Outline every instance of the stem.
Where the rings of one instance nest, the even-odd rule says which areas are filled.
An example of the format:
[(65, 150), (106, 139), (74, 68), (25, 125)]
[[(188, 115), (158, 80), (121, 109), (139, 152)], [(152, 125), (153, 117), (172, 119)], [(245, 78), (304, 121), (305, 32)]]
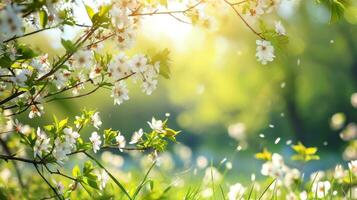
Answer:
[(146, 182), (146, 180), (149, 174), (155, 165), (156, 163), (156, 161), (154, 161), (148, 170), (143, 179), (135, 191), (133, 196), (132, 199), (135, 200), (135, 199)]
[(129, 194), (124, 187), (110, 172), (96, 159), (88, 153), (85, 151), (82, 152), (86, 155), (86, 156), (92, 160), (101, 168), (106, 172), (115, 183), (120, 189), (122, 191), (123, 191), (125, 195), (130, 199), (128, 200), (132, 200), (132, 199)]
[(185, 13), (193, 9), (199, 5), (204, 2), (204, 0), (200, 0), (200, 1), (193, 5), (183, 10), (169, 11), (164, 11), (160, 12), (157, 10), (153, 12), (145, 13), (135, 13), (135, 12), (128, 16), (139, 16), (156, 15), (169, 15), (177, 13)]
[(36, 164), (44, 164), (44, 162), (43, 161), (39, 161), (23, 158), (17, 157), (10, 155), (0, 155), (0, 159), (7, 161), (8, 160), (12, 160), (19, 161), (27, 163)]
[(236, 4), (235, 3), (231, 3), (227, 0), (222, 0), (226, 3), (231, 7), (238, 16), (251, 31), (256, 35), (262, 39), (265, 40), (265, 36), (264, 38), (261, 33), (258, 32), (250, 25), (249, 24), (238, 11), (235, 7)]
[(37, 164), (34, 164), (34, 165), (36, 169), (36, 170), (41, 177), (47, 184), (52, 190), (59, 199), (63, 199), (62, 198), (58, 193), (57, 191), (49, 182), (43, 175), (39, 170)]
[[(24, 188), (25, 185), (22, 178), (22, 174), (16, 162), (14, 161), (12, 161), (12, 163), (15, 169), (17, 177), (18, 177), (19, 185), (20, 183), (21, 188)], [(8, 146), (4, 140), (0, 138), (0, 142), (4, 150), (9, 157), (12, 154), (9, 147)]]

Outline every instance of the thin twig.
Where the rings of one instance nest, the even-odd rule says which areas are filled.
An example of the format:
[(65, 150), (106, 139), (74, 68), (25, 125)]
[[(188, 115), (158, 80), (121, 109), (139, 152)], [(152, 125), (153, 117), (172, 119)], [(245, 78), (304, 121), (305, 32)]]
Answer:
[(256, 31), (244, 18), (235, 7), (235, 4), (234, 3), (230, 3), (228, 0), (224, 0), (224, 2), (226, 2), (234, 11), (237, 15), (250, 30), (256, 35), (262, 39), (265, 40), (265, 37), (262, 36), (262, 34)]

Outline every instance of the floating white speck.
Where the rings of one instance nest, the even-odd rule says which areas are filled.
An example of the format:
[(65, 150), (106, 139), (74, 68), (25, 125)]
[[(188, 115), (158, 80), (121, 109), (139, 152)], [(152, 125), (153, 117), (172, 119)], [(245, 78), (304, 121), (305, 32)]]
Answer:
[(238, 145), (236, 149), (237, 151), (241, 151), (242, 150), (242, 146)]
[(165, 113), (166, 118), (167, 117), (170, 117), (170, 113)]
[(271, 128), (272, 128), (276, 127), (272, 124), (269, 124), (270, 129)]
[(285, 116), (285, 113), (280, 113), (280, 116), (283, 117)]
[(259, 134), (260, 139), (261, 138), (264, 138), (266, 136), (263, 134)]
[(328, 144), (327, 140), (326, 142), (325, 140), (323, 143), (324, 146), (327, 146)]
[(292, 140), (287, 140), (286, 143), (286, 145), (290, 145), (292, 142)]
[(286, 84), (285, 82), (282, 82), (280, 86), (281, 88), (285, 88)]
[(335, 196), (336, 196), (338, 192), (335, 190), (335, 192), (334, 190), (332, 194)]
[(229, 170), (231, 170), (233, 166), (231, 162), (227, 162), (226, 164), (226, 168)]
[(299, 67), (301, 62), (300, 59), (297, 59), (297, 64)]
[(222, 163), (226, 162), (227, 158), (223, 158), (220, 163), (220, 164), (224, 164)]
[(334, 42), (334, 40), (330, 40), (330, 43), (333, 44)]
[(275, 141), (274, 143), (277, 144), (280, 142), (281, 138), (279, 136)]

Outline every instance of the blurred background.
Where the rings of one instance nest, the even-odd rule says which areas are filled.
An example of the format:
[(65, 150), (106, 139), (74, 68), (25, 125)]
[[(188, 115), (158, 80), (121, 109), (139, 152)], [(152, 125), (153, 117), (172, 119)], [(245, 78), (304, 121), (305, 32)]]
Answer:
[[(74, 116), (79, 113), (81, 108), (97, 109), (100, 113), (105, 128), (111, 127), (119, 130), (129, 138), (133, 132), (142, 127), (148, 130), (147, 122), (153, 117), (163, 119), (166, 113), (170, 113), (171, 126), (182, 131), (178, 138), (179, 144), (172, 146), (174, 156), (186, 156), (195, 164), (198, 157), (205, 156), (208, 162), (218, 163), (225, 158), (232, 160), (236, 173), (257, 171), (261, 167), (252, 155), (265, 147), (274, 152), (282, 152), (287, 155), (292, 153), (288, 144), (300, 141), (309, 146), (317, 146), (322, 159), (310, 165), (310, 170), (329, 168), (344, 159), (357, 159), (356, 141), (343, 141), (343, 134), (357, 134), (357, 127), (354, 123), (357, 119), (357, 96), (353, 96), (357, 89), (357, 6), (348, 9), (343, 20), (333, 24), (329, 23), (329, 13), (327, 9), (310, 1), (285, 0), (278, 12), (279, 16), (270, 16), (265, 19), (270, 28), (274, 26), (274, 21), (278, 19), (286, 26), (289, 44), (283, 49), (276, 49), (276, 60), (268, 65), (262, 65), (255, 60), (255, 36), (226, 5), (217, 5), (222, 12), (218, 14), (214, 8), (207, 9), (208, 14), (214, 16), (214, 22), (210, 28), (195, 27), (181, 22), (169, 16), (148, 17), (143, 21), (133, 52), (146, 52), (150, 49), (171, 49), (171, 79), (160, 78), (158, 89), (149, 97), (141, 92), (139, 86), (132, 84), (129, 94), (130, 100), (119, 106), (114, 106), (109, 90), (102, 90), (88, 97), (76, 100), (54, 102), (47, 105), (44, 123), (51, 122), (53, 113), (59, 117)], [(59, 32), (49, 31), (44, 34), (24, 39), (31, 45), (42, 44), (43, 50), (52, 55), (60, 50), (60, 37), (73, 38), (76, 34), (70, 31), (64, 36)], [(26, 113), (22, 120), (28, 122)]]

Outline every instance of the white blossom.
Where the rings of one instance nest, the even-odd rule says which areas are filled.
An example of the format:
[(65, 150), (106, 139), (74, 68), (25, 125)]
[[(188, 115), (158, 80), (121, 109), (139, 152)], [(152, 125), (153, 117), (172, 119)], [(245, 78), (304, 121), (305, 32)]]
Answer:
[(285, 28), (281, 22), (282, 21), (275, 21), (275, 32), (279, 34), (280, 35), (286, 35), (286, 31)]
[(100, 172), (95, 175), (97, 175), (97, 179), (100, 184), (99, 185), (100, 190), (103, 190), (105, 187), (110, 178), (108, 174), (105, 170), (101, 170)]
[(275, 57), (274, 52), (274, 47), (272, 46), (270, 41), (262, 40), (257, 40), (256, 42), (257, 46), (256, 51), (256, 56), (259, 62), (260, 62), (264, 65), (265, 65), (269, 62), (272, 62)]
[(97, 132), (93, 132), (91, 135), (90, 139), (89, 137), (91, 144), (92, 142), (92, 147), (95, 154), (98, 150), (100, 150), (100, 146), (102, 142), (101, 139), (100, 134), (99, 136)]
[(115, 139), (118, 145), (119, 150), (122, 151), (123, 151), (123, 149), (126, 145), (126, 141), (124, 136), (119, 132)]
[(42, 158), (43, 152), (48, 153), (50, 148), (50, 138), (48, 138), (45, 132), (43, 132), (38, 126), (37, 133), (37, 138), (34, 147), (34, 157), (38, 156)]
[(329, 181), (317, 181), (319, 182), (315, 182), (312, 187), (312, 192), (313, 192), (315, 197), (319, 198), (323, 198), (328, 195), (328, 193), (331, 187), (331, 185)]
[(234, 200), (239, 199), (243, 196), (246, 189), (245, 188), (242, 184), (238, 183), (235, 184), (230, 186), (229, 189), (228, 195), (227, 195), (229, 200)]
[(160, 133), (164, 132), (164, 128), (163, 130), (164, 126), (163, 128), (164, 125), (162, 121), (163, 120), (157, 120), (153, 117), (151, 121), (152, 122), (147, 122), (152, 130), (156, 131), (156, 132)]
[(75, 131), (74, 132), (72, 128), (64, 128), (63, 131), (65, 135), (65, 139), (68, 144), (72, 147), (75, 147), (76, 139), (80, 137), (79, 133)]
[(126, 100), (129, 100), (128, 92), (130, 91), (126, 88), (126, 85), (124, 81), (118, 81), (120, 82), (116, 82), (112, 90), (111, 98), (112, 96), (114, 99), (114, 105), (116, 104), (120, 105), (121, 104)]
[(134, 144), (138, 143), (141, 138), (143, 135), (143, 131), (144, 130), (140, 129), (139, 130), (134, 132), (132, 136), (131, 141), (130, 140), (129, 144)]
[(98, 129), (99, 129), (99, 128), (102, 124), (101, 117), (100, 119), (99, 112), (95, 112), (93, 116), (92, 115), (91, 120), (92, 122), (94, 127)]
[(349, 169), (353, 175), (354, 174), (356, 177), (357, 175), (357, 160), (353, 160), (349, 162), (348, 165)]

